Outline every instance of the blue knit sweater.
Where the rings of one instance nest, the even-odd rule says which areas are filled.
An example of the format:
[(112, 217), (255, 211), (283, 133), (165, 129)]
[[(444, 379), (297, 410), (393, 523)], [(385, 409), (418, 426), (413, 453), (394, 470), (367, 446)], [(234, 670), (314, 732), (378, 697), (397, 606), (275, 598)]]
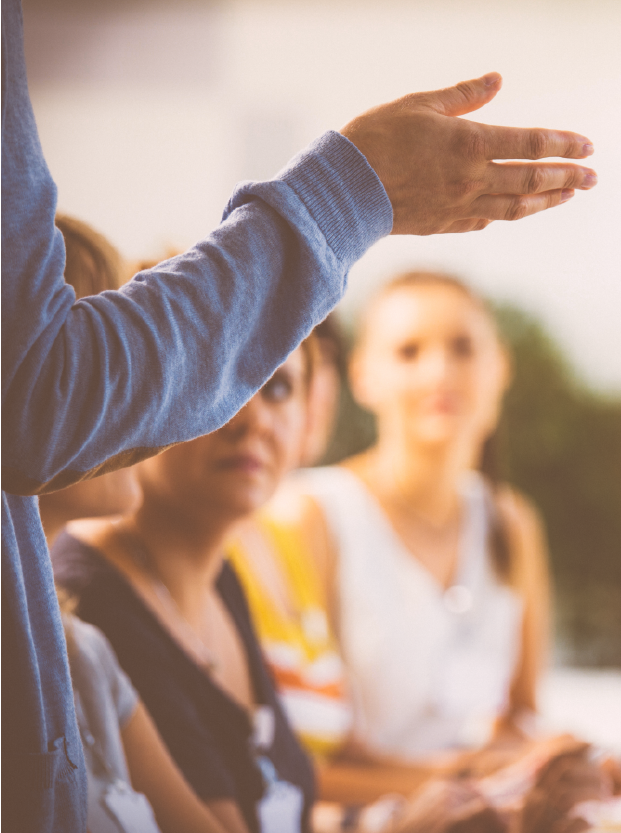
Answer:
[(378, 178), (354, 146), (337, 133), (326, 133), (269, 182), (243, 184), (235, 190), (220, 226), (188, 252), (138, 275), (124, 289), (76, 301), (73, 289), (64, 282), (64, 244), (55, 226), (56, 190), (43, 157), (27, 92), (20, 0), (6, 0), (2, 5), (2, 465), (3, 766), (3, 818), (8, 830), (82, 832), (85, 828), (84, 772), (63, 635), (36, 495), (138, 460), (168, 446), (217, 429), (243, 405), (342, 296), (349, 267), (374, 241), (391, 231), (391, 205)]

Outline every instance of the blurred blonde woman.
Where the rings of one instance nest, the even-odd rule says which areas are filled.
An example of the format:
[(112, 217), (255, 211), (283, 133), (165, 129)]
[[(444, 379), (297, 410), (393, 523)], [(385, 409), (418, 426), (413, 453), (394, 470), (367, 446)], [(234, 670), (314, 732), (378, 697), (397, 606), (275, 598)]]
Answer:
[[(352, 389), (358, 401), (377, 417), (378, 439), (372, 448), (340, 465), (298, 472), (258, 522), (272, 534), (271, 556), (249, 533), (237, 547), (237, 557), (269, 659), (275, 609), (283, 620), (304, 622), (305, 604), (288, 573), (293, 565), (327, 615), (325, 624), (317, 613), (309, 620), (326, 633), (334, 632), (349, 683), (339, 732), (333, 730), (331, 754), (340, 748), (342, 762), (353, 758), (378, 765), (364, 772), (332, 765), (321, 772), (324, 795), (368, 797), (388, 788), (407, 790), (431, 762), (457, 760), (452, 753), (495, 741), (527, 737), (536, 708), (536, 691), (548, 639), (548, 567), (543, 533), (536, 511), (522, 495), (480, 473), (483, 451), (497, 423), (503, 395), (510, 382), (510, 362), (489, 310), (473, 292), (453, 277), (434, 273), (414, 272), (396, 277), (373, 298), (364, 315), (350, 365)], [(325, 719), (323, 730), (336, 728)], [(281, 646), (281, 665), (288, 660)]]
[(300, 524), (318, 565), (351, 683), (354, 706), (353, 744), (365, 755), (410, 762), (443, 750), (473, 747), (500, 735), (523, 736), (536, 709), (536, 690), (548, 638), (548, 573), (544, 540), (538, 516), (526, 499), (508, 486), (495, 484), (480, 473), (482, 451), (498, 420), (502, 398), (510, 380), (510, 363), (487, 307), (471, 290), (451, 276), (413, 271), (398, 277), (382, 288), (366, 309), (350, 366), (353, 396), (377, 418), (378, 438), (371, 448), (337, 466), (304, 471), (296, 480), (301, 499)]

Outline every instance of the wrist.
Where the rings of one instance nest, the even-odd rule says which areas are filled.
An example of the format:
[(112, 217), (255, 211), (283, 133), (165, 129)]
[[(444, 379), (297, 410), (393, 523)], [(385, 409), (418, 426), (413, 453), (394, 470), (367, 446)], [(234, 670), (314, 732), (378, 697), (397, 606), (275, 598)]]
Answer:
[(330, 247), (341, 262), (354, 262), (377, 240), (390, 233), (393, 220), (391, 203), (380, 179), (365, 157), (351, 141), (337, 131), (328, 131), (297, 156), (277, 176), (295, 192), (317, 223)]

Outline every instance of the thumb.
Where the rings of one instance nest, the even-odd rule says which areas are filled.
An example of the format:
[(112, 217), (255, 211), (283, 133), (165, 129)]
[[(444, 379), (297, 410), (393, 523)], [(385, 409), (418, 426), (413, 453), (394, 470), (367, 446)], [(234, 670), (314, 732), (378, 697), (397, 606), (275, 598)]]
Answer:
[(494, 72), (477, 79), (462, 82), (452, 87), (433, 92), (427, 93), (425, 97), (429, 105), (439, 113), (449, 116), (459, 116), (477, 110), (492, 100), (502, 86), (502, 78), (499, 73)]

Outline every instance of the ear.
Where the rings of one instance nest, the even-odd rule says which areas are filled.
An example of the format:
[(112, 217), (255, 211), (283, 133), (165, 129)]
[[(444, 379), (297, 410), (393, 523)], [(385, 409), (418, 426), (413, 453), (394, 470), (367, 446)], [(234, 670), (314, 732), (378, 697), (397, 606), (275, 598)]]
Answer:
[(506, 393), (512, 385), (514, 378), (514, 372), (515, 364), (512, 349), (504, 342), (500, 342), (499, 347), (500, 377), (500, 383), (502, 394)]

